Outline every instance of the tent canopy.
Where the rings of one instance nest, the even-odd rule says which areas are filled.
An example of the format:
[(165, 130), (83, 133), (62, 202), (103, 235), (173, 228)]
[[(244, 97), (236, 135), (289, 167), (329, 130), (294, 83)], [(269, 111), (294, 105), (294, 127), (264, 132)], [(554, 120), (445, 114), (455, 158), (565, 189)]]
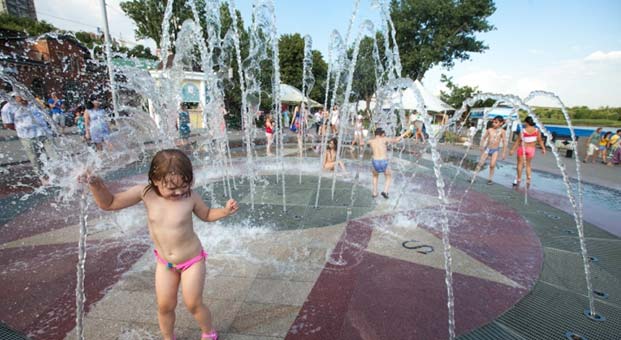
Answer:
[[(395, 91), (389, 100), (385, 101), (382, 106), (383, 109), (390, 109), (391, 106), (400, 106), (404, 109), (409, 110), (417, 110), (419, 105), (417, 97), (413, 89), (409, 87), (407, 88)], [(454, 110), (455, 109), (430, 93), (422, 84), (419, 80), (415, 80), (414, 83), (421, 96), (425, 106), (426, 110), (436, 112), (441, 112)]]
[[(280, 98), (282, 103), (289, 104), (298, 104), (302, 102), (306, 102), (306, 98), (300, 90), (292, 86), (287, 84), (281, 83), (280, 86)], [(323, 105), (309, 98), (308, 98), (310, 107), (322, 107)]]

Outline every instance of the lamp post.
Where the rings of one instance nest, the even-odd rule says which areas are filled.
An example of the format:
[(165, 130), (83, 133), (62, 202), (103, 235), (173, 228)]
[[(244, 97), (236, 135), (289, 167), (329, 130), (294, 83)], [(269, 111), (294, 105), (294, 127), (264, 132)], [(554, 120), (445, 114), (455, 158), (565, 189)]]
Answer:
[(104, 29), (105, 45), (107, 64), (108, 68), (113, 108), (114, 114), (114, 118), (118, 120), (118, 113), (117, 98), (115, 86), (114, 75), (114, 71), (112, 63), (111, 40), (109, 32), (109, 28), (107, 15), (106, 4), (105, 0), (101, 0), (101, 6), (103, 19)]

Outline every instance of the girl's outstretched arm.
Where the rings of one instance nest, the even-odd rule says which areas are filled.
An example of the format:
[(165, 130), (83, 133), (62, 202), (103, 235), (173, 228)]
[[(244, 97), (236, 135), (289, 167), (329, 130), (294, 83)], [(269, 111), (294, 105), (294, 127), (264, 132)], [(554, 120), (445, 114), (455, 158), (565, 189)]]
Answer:
[(144, 189), (144, 185), (138, 185), (119, 193), (113, 194), (109, 191), (104, 182), (100, 177), (94, 176), (87, 176), (86, 178), (89, 188), (93, 194), (96, 204), (102, 209), (108, 211), (118, 210), (126, 208), (136, 204), (142, 200), (142, 193)]
[(237, 203), (235, 200), (231, 199), (228, 200), (224, 208), (209, 208), (200, 196), (194, 192), (192, 192), (192, 197), (195, 203), (193, 211), (199, 219), (208, 222), (212, 222), (234, 214), (239, 208)]

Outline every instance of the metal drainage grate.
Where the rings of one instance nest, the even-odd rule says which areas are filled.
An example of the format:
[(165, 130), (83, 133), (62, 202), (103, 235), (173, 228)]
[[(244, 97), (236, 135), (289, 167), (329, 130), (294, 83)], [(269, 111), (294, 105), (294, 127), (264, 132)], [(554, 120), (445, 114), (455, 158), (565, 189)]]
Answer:
[(565, 336), (567, 340), (588, 340), (588, 339), (582, 336), (572, 332), (570, 332), (569, 331), (565, 333)]
[(29, 339), (25, 336), (14, 331), (4, 324), (0, 322), (0, 339), (5, 340), (27, 340)]

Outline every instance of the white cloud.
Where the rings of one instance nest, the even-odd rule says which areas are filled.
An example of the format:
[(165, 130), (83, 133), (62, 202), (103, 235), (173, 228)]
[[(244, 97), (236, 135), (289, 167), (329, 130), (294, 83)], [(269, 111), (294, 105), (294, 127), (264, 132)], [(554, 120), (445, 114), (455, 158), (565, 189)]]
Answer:
[[(78, 0), (59, 0), (55, 1), (43, 0), (35, 0), (35, 5), (39, 19), (45, 20), (62, 29), (77, 31), (83, 31), (96, 32), (98, 27), (103, 29), (103, 19), (100, 1), (88, 0), (90, 1)], [(124, 14), (120, 7), (121, 0), (107, 0), (107, 14), (109, 23), (110, 33), (113, 38), (118, 40), (121, 39), (130, 43), (130, 48), (135, 41), (153, 48), (155, 45), (152, 40), (146, 40), (136, 41), (134, 33), (135, 26), (131, 19)]]
[[(458, 86), (477, 86), (481, 92), (512, 94), (525, 98), (533, 91), (539, 90), (555, 93), (563, 102), (567, 106), (580, 106), (585, 105), (591, 107), (610, 106), (621, 107), (621, 97), (618, 92), (621, 87), (621, 68), (614, 57), (616, 53), (603, 53), (604, 57), (598, 62), (585, 58), (580, 59), (562, 60), (548, 64), (542, 67), (533, 67), (526, 61), (521, 64), (512, 63), (495, 66), (479, 66), (471, 64), (459, 64), (453, 69), (449, 71), (439, 68), (432, 69), (425, 77), (425, 85), (436, 93), (442, 87), (439, 78), (442, 73), (452, 76)], [(546, 106), (557, 105), (552, 101), (542, 98), (538, 98), (529, 104)]]
[(587, 56), (584, 60), (587, 61), (621, 61), (621, 51), (612, 51), (608, 52), (596, 51)]

